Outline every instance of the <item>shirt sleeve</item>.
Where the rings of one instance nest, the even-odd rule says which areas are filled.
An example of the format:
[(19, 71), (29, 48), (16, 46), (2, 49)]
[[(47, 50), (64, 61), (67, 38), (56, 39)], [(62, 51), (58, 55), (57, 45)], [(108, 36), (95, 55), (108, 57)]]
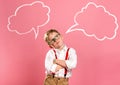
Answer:
[(66, 65), (67, 65), (68, 69), (72, 69), (76, 67), (77, 63), (77, 56), (76, 51), (72, 48), (70, 48), (68, 56), (69, 59), (65, 61)]
[(52, 51), (53, 50), (48, 51), (47, 55), (46, 53), (45, 65), (45, 68), (49, 74), (50, 72), (55, 73), (55, 70), (57, 66), (57, 64), (53, 64), (53, 60), (55, 59), (54, 53)]

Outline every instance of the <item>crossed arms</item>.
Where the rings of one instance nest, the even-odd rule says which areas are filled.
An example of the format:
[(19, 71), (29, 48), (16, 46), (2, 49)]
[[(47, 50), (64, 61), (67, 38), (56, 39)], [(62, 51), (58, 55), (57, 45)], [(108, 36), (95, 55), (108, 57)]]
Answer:
[(54, 56), (54, 53), (50, 51), (47, 53), (45, 61), (45, 67), (48, 73), (49, 72), (55, 72), (59, 71), (59, 70), (64, 68), (71, 69), (75, 68), (77, 64), (77, 56), (75, 50), (71, 48), (69, 51), (69, 59), (68, 60), (64, 60), (56, 59), (52, 56)]
[(54, 59), (53, 62), (53, 64), (57, 64), (57, 66), (55, 70), (55, 72), (56, 72), (63, 68), (67, 68), (67, 66), (65, 62), (65, 60)]

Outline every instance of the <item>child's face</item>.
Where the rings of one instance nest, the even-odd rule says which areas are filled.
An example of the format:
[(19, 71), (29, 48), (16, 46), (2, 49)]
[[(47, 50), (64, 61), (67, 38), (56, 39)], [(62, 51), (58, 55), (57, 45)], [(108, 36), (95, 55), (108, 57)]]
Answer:
[(51, 33), (50, 32), (48, 39), (49, 37), (49, 45), (54, 48), (58, 49), (63, 46), (63, 40), (62, 36), (55, 32)]

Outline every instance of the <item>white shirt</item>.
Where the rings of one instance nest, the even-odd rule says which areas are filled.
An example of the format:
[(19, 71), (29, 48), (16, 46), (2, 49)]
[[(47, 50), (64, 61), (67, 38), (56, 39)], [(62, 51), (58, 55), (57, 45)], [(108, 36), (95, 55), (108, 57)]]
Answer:
[[(65, 62), (68, 68), (67, 70), (67, 74), (66, 77), (69, 78), (72, 74), (72, 69), (76, 67), (77, 61), (77, 56), (75, 50), (72, 48), (69, 49), (68, 56), (69, 59), (67, 60), (65, 60), (66, 55), (67, 49), (68, 49), (67, 46), (63, 46), (65, 47), (61, 50), (57, 49), (54, 50), (56, 51), (57, 59), (64, 60), (66, 61)], [(55, 70), (57, 66), (57, 64), (53, 64), (53, 60), (56, 59), (55, 56), (55, 54), (52, 48), (51, 51), (50, 49), (46, 55), (45, 64), (46, 74), (51, 74), (51, 72), (55, 73), (55, 77), (64, 77), (64, 68), (59, 70), (60, 71), (55, 72)]]

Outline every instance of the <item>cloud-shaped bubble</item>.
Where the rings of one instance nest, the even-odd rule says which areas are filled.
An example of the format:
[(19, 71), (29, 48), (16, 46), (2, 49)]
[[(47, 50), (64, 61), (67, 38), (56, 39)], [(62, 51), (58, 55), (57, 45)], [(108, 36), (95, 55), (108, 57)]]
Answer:
[(110, 40), (115, 38), (118, 27), (117, 19), (115, 15), (111, 14), (110, 12), (106, 10), (104, 6), (98, 5), (94, 4), (96, 3), (90, 2), (87, 5), (81, 9), (81, 11), (77, 12), (74, 17), (74, 21), (76, 23), (70, 27), (66, 32), (67, 33), (75, 31), (82, 31), (85, 35), (89, 37), (93, 37), (100, 41), (102, 41), (106, 39), (110, 39)]
[(18, 7), (13, 15), (9, 16), (8, 19), (8, 24), (7, 26), (9, 31), (14, 32), (15, 32), (20, 35), (26, 34), (31, 32), (32, 30), (35, 34), (35, 39), (36, 39), (39, 33), (39, 28), (46, 25), (49, 21), (50, 19), (50, 14), (49, 16), (50, 12), (50, 8), (42, 2), (40, 1), (36, 1), (30, 4), (24, 4)]

